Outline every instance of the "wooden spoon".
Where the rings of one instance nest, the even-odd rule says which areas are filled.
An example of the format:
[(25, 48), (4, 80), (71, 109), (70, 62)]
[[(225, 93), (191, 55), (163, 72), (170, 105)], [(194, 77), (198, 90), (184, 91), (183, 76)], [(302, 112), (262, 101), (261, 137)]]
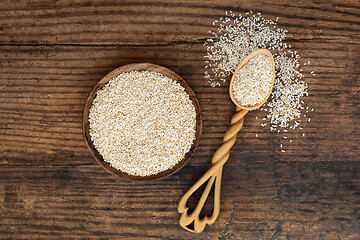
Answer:
[[(270, 95), (274, 84), (275, 74), (275, 63), (272, 55), (270, 51), (266, 49), (258, 49), (246, 57), (240, 64), (235, 71), (230, 82), (229, 92), (231, 99), (236, 106), (236, 111), (231, 120), (231, 125), (227, 130), (223, 139), (223, 143), (216, 151), (212, 158), (212, 166), (182, 197), (178, 205), (178, 211), (181, 215), (179, 222), (183, 228), (191, 232), (198, 233), (202, 232), (207, 224), (213, 224), (217, 218), (220, 212), (220, 201), (221, 181), (223, 165), (225, 164), (229, 157), (231, 148), (234, 144), (236, 140), (237, 134), (241, 129), (243, 125), (245, 115), (251, 110), (257, 109), (263, 105)], [(270, 57), (273, 67), (273, 71), (272, 84), (269, 92), (262, 102), (253, 106), (243, 106), (235, 99), (233, 92), (233, 82), (239, 70), (253, 57), (258, 54), (262, 54)], [(187, 202), (191, 195), (207, 181), (207, 184), (194, 211), (189, 216), (187, 212), (189, 208), (186, 205)], [(200, 214), (202, 210), (214, 182), (215, 182), (214, 195), (214, 206), (212, 215), (200, 219)], [(193, 228), (188, 227), (191, 223), (195, 224)]]

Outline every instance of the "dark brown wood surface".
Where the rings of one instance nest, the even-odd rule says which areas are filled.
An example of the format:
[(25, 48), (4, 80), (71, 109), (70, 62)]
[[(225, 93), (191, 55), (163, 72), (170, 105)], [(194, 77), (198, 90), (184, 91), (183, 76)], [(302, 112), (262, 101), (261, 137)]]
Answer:
[[(272, 1), (250, 0), (182, 1), (60, 1), (25, 1), (3, 0), (0, 4), (0, 233), (0, 239), (246, 239), (360, 239), (360, 150), (359, 75), (360, 1), (296, 1), (284, 0)], [(234, 108), (228, 95), (228, 85), (218, 88), (211, 88), (203, 77), (205, 48), (203, 44), (211, 27), (211, 21), (223, 15), (226, 9), (244, 13), (250, 10), (262, 12), (265, 18), (279, 19), (279, 25), (290, 31), (287, 40), (302, 57), (302, 62), (311, 61), (311, 65), (302, 67), (305, 72), (315, 71), (316, 75), (306, 74), (306, 80), (309, 84), (310, 94), (304, 101), (316, 110), (311, 113), (311, 121), (303, 124), (304, 131), (294, 131), (286, 135), (294, 141), (283, 146), (286, 152), (279, 151), (282, 135), (271, 133), (260, 125), (261, 121), (255, 117), (262, 112), (252, 112), (247, 115), (244, 126), (225, 166), (222, 184), (222, 207), (219, 219), (199, 236), (186, 232), (178, 224), (177, 204), (181, 196), (209, 168), (212, 155), (221, 142)], [(165, 66), (176, 72), (188, 82), (197, 95), (203, 112), (203, 133), (198, 149), (185, 168), (166, 179), (150, 183), (129, 183), (109, 174), (99, 166), (89, 153), (82, 135), (82, 112), (87, 96), (96, 83), (110, 71), (122, 65), (136, 62), (150, 62)]]

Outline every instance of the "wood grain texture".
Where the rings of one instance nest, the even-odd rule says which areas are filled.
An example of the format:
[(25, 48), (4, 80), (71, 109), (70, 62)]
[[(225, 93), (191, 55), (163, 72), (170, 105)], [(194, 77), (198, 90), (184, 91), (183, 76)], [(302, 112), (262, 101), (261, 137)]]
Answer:
[[(358, 1), (291, 1), (287, 0), (271, 1), (250, 0), (240, 1), (227, 0), (201, 1), (60, 1), (5, 1), (0, 1), (0, 228), (0, 239), (260, 239), (360, 239), (360, 233), (360, 149), (359, 77), (360, 41), (360, 5)], [(285, 154), (280, 151), (283, 135), (271, 133), (260, 125), (264, 112), (252, 112), (247, 115), (243, 128), (225, 166), (222, 184), (222, 209), (217, 222), (200, 235), (189, 234), (178, 225), (177, 203), (182, 195), (210, 166), (211, 156), (220, 144), (235, 108), (228, 95), (228, 83), (220, 88), (211, 88), (203, 76), (205, 49), (203, 45), (213, 20), (223, 15), (226, 10), (262, 12), (265, 18), (279, 19), (279, 25), (289, 31), (287, 40), (300, 55), (302, 63), (312, 61), (302, 69), (306, 73), (315, 70), (316, 75), (305, 74), (311, 94), (305, 100), (307, 105), (316, 110), (310, 114), (311, 122), (303, 122), (305, 137), (299, 130), (286, 134), (293, 142), (284, 145)], [(119, 66), (134, 62), (150, 62), (165, 66), (181, 75), (197, 94), (203, 113), (203, 132), (198, 149), (188, 163), (182, 170), (166, 179), (149, 184), (125, 182), (107, 173), (93, 160), (82, 137), (82, 110), (89, 92), (103, 76)]]

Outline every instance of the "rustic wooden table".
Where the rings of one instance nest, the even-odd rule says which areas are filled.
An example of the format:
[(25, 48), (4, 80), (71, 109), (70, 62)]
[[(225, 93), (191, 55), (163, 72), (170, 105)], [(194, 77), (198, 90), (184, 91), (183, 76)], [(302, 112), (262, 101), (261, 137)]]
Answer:
[[(289, 0), (269, 1), (251, 0), (183, 1), (21, 1), (5, 0), (0, 2), (0, 72), (0, 239), (159, 239), (360, 239), (360, 152), (359, 75), (360, 1), (293, 1)], [(304, 72), (315, 71), (316, 75), (307, 74), (305, 79), (309, 83), (310, 95), (304, 101), (316, 110), (311, 114), (312, 121), (303, 125), (305, 136), (299, 131), (288, 134), (294, 141), (284, 146), (285, 152), (280, 151), (281, 135), (272, 133), (261, 127), (255, 112), (249, 114), (225, 168), (222, 186), (222, 209), (217, 222), (198, 235), (186, 232), (178, 224), (177, 204), (181, 196), (209, 167), (212, 154), (220, 144), (234, 109), (228, 95), (226, 83), (222, 88), (211, 88), (203, 77), (205, 48), (202, 43), (209, 37), (210, 22), (223, 15), (226, 10), (245, 13), (250, 10), (262, 12), (264, 17), (274, 19), (279, 16), (279, 25), (289, 30), (287, 40), (302, 57), (302, 62), (311, 61), (311, 66), (303, 66)], [(147, 184), (125, 182), (109, 174), (98, 165), (88, 152), (81, 131), (82, 110), (88, 94), (100, 78), (118, 66), (135, 62), (150, 62), (166, 66), (181, 75), (192, 87), (196, 93), (203, 111), (203, 134), (197, 152), (183, 169), (167, 179)]]

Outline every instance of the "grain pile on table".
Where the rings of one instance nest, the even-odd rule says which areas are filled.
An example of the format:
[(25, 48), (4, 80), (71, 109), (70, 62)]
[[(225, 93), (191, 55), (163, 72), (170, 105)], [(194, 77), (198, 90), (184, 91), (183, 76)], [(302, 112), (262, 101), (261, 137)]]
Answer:
[(273, 72), (273, 64), (271, 60), (268, 56), (262, 54), (258, 54), (250, 59), (237, 73), (233, 82), (233, 92), (234, 96), (239, 103), (243, 106), (255, 106), (255, 105), (263, 102), (267, 97), (270, 91), (272, 86)]
[[(204, 43), (207, 49), (205, 57), (205, 68), (204, 75), (212, 87), (220, 86), (229, 79), (237, 67), (244, 58), (252, 52), (258, 49), (263, 48), (269, 49), (272, 53), (274, 57), (276, 72), (273, 91), (267, 103), (260, 109), (267, 112), (267, 116), (263, 120), (262, 126), (269, 126), (270, 131), (287, 132), (288, 128), (293, 129), (298, 128), (301, 122), (300, 117), (306, 117), (305, 111), (309, 113), (309, 108), (305, 109), (302, 97), (308, 96), (308, 85), (302, 80), (303, 76), (299, 61), (300, 57), (298, 53), (292, 50), (290, 45), (285, 42), (285, 38), (288, 31), (277, 26), (277, 19), (274, 21), (263, 18), (260, 13), (254, 14), (251, 11), (243, 15), (227, 11), (224, 16), (212, 22), (212, 29), (208, 32), (213, 36)], [(310, 71), (311, 75), (315, 75), (314, 71)]]
[(93, 102), (89, 115), (90, 135), (95, 147), (106, 162), (110, 163), (112, 167), (133, 176), (147, 176), (154, 175), (174, 167), (189, 151), (195, 139), (196, 127), (196, 111), (193, 103), (184, 88), (176, 81), (160, 73), (152, 71), (132, 71), (123, 73), (112, 79), (99, 91)]

